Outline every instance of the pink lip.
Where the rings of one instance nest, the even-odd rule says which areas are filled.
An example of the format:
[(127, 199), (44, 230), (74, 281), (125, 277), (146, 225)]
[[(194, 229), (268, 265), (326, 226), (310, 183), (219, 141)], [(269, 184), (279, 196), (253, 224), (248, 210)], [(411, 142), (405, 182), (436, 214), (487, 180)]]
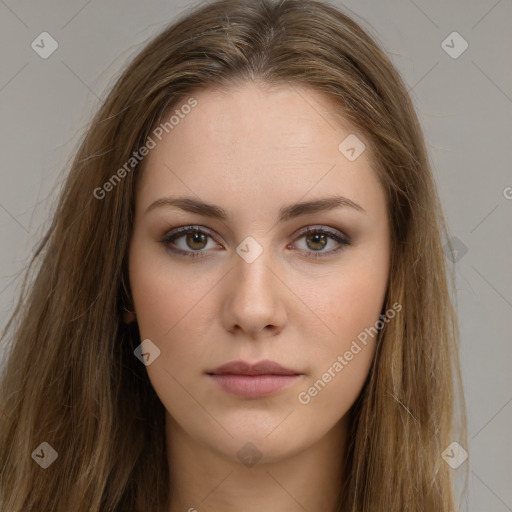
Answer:
[(271, 395), (295, 382), (302, 375), (300, 372), (283, 367), (276, 362), (265, 360), (252, 365), (244, 361), (236, 361), (225, 364), (214, 370), (207, 373), (212, 379), (226, 391), (243, 398), (258, 398)]

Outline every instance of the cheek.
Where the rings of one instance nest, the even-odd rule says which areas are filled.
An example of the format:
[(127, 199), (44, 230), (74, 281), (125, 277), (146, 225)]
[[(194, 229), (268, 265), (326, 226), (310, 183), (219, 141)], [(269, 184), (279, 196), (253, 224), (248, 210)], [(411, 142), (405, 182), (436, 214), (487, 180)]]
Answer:
[(356, 339), (358, 335), (375, 324), (378, 320), (384, 303), (388, 279), (388, 266), (385, 258), (377, 261), (369, 255), (365, 256), (354, 253), (338, 268), (328, 277), (316, 282), (317, 286), (306, 286), (305, 301), (317, 317), (322, 320), (325, 327), (318, 338), (319, 342), (317, 353), (318, 361), (328, 362), (332, 355), (348, 349), (352, 340)]
[(194, 388), (194, 383), (200, 374), (202, 369), (199, 363), (201, 354), (204, 349), (203, 344), (210, 338), (197, 332), (203, 319), (198, 317), (202, 302), (208, 299), (207, 293), (215, 284), (214, 280), (199, 277), (193, 273), (173, 269), (166, 255), (154, 255), (140, 244), (130, 252), (130, 282), (141, 340), (149, 339), (160, 349), (160, 354), (146, 369), (152, 385), (161, 401), (173, 416), (181, 417), (196, 416), (201, 418), (204, 414), (197, 402), (192, 399), (188, 392)]
[(319, 305), (318, 314), (329, 328), (324, 335), (315, 338), (314, 349), (310, 351), (310, 360), (315, 362), (311, 376), (300, 389), (296, 399), (303, 412), (315, 418), (315, 422), (306, 426), (311, 436), (317, 430), (328, 431), (332, 425), (347, 413), (359, 395), (369, 372), (375, 352), (375, 344), (378, 332), (376, 327), (385, 297), (387, 282), (387, 272), (371, 271), (363, 265), (359, 267), (351, 267), (351, 272), (339, 273), (325, 294), (310, 298), (311, 302)]
[(310, 360), (315, 362), (311, 377), (301, 388), (297, 398), (297, 403), (316, 418), (316, 428), (327, 429), (350, 409), (360, 392), (368, 375), (373, 360), (378, 332), (376, 325), (384, 303), (388, 279), (388, 261), (383, 250), (376, 247), (374, 251), (352, 253), (329, 279), (323, 280), (325, 284), (322, 289), (309, 287), (308, 301), (314, 311), (329, 329), (321, 328), (324, 334), (316, 336), (314, 347), (310, 352)]
[(141, 337), (164, 341), (175, 338), (175, 332), (187, 324), (188, 317), (193, 316), (195, 307), (200, 307), (200, 303), (204, 296), (214, 287), (216, 280), (207, 272), (199, 276), (184, 265), (181, 268), (171, 262), (171, 257), (163, 250), (151, 250), (142, 244), (135, 241), (130, 253), (129, 264), (130, 283), (137, 315), (137, 320)]
[[(337, 360), (338, 354), (327, 364), (323, 367), (315, 377), (298, 390), (296, 401), (299, 415), (305, 418), (303, 424), (304, 430), (303, 434), (305, 438), (321, 435), (327, 432), (342, 418), (346, 415), (355, 402), (361, 391), (369, 371), (374, 352), (374, 347), (364, 347), (360, 344), (360, 348), (356, 349), (352, 347), (354, 352), (350, 361), (344, 360), (344, 352), (340, 352), (341, 361)], [(307, 420), (314, 417), (314, 421)]]

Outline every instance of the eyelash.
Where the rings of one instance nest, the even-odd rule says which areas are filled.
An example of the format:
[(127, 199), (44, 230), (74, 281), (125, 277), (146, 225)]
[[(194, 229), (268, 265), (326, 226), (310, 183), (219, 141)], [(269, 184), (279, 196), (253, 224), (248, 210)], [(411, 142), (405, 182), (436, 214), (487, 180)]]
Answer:
[[(194, 258), (203, 257), (204, 250), (198, 251), (183, 251), (183, 250), (170, 247), (170, 243), (180, 238), (186, 234), (191, 232), (204, 234), (212, 238), (213, 238), (209, 232), (202, 229), (198, 226), (185, 226), (176, 229), (167, 234), (160, 242), (169, 250), (174, 253)], [(297, 239), (298, 240), (311, 233), (325, 235), (340, 244), (338, 248), (327, 252), (317, 251), (306, 251), (312, 254), (308, 257), (317, 258), (330, 256), (341, 251), (347, 246), (351, 245), (351, 241), (347, 237), (325, 228), (318, 228), (309, 226), (300, 233)]]

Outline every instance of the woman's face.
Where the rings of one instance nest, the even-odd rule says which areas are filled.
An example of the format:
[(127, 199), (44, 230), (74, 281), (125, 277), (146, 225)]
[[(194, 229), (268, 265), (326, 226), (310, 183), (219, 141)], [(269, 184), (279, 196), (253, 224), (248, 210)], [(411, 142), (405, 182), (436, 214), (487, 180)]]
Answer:
[[(328, 100), (313, 89), (293, 86), (266, 91), (250, 83), (222, 92), (209, 89), (194, 95), (194, 108), (179, 108), (168, 132), (160, 129), (144, 162), (144, 171), (137, 189), (134, 227), (129, 256), (129, 274), (138, 325), (145, 353), (150, 353), (146, 368), (152, 384), (167, 412), (169, 430), (186, 436), (190, 442), (235, 461), (240, 449), (252, 442), (266, 462), (302, 451), (319, 441), (339, 423), (356, 399), (369, 372), (376, 337), (367, 334), (379, 319), (385, 297), (389, 272), (390, 240), (384, 192), (362, 146), (363, 137), (343, 128), (330, 116)], [(259, 375), (240, 374), (248, 366), (214, 372), (225, 363), (243, 361), (251, 365), (266, 360), (291, 370), (288, 375), (276, 375), (277, 370), (268, 367)], [(334, 208), (316, 208), (314, 202), (341, 196), (347, 199)], [(190, 233), (175, 233), (179, 227), (190, 227)]]

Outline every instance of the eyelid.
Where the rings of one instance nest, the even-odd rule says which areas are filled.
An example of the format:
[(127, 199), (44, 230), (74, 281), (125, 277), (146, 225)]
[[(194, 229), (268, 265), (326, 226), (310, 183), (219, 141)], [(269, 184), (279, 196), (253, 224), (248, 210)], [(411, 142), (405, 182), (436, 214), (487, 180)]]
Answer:
[[(305, 251), (313, 258), (326, 257), (342, 251), (347, 246), (352, 244), (351, 239), (343, 232), (339, 229), (324, 225), (308, 225), (297, 232), (293, 235), (294, 239), (292, 245), (309, 233), (318, 233), (326, 235), (338, 243), (340, 246), (329, 251)], [(198, 232), (207, 235), (217, 243), (216, 238), (210, 229), (199, 225), (188, 225), (170, 229), (164, 236), (161, 241), (166, 247), (170, 251), (177, 254), (193, 257), (203, 257), (208, 251), (203, 250), (195, 251), (189, 250), (185, 251), (181, 249), (169, 247), (169, 243), (180, 238), (190, 232)]]
[(293, 236), (297, 237), (301, 237), (310, 232), (322, 232), (330, 235), (334, 238), (347, 243), (350, 243), (350, 238), (346, 234), (339, 230), (339, 229), (324, 225), (310, 225), (303, 228)]

